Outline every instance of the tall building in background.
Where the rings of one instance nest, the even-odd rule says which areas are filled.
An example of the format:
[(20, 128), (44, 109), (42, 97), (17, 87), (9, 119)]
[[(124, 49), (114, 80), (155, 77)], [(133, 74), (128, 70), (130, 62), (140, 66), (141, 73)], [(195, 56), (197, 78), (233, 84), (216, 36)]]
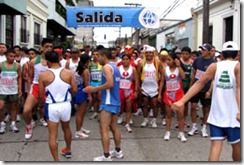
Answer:
[[(79, 27), (78, 26), (77, 31), (74, 41), (75, 39), (75, 45), (80, 49), (82, 49), (84, 46), (89, 45), (92, 47), (95, 47), (95, 43), (93, 37), (94, 35), (93, 28), (85, 28)], [(92, 0), (76, 0), (77, 2), (77, 6), (94, 6), (94, 4)]]

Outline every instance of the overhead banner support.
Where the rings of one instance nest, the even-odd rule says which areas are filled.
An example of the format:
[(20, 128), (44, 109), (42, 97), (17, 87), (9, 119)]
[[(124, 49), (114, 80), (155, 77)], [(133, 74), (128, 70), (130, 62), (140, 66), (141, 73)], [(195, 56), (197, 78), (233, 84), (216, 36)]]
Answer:
[(159, 21), (158, 8), (128, 7), (80, 7), (82, 6), (74, 7), (69, 6), (67, 7), (66, 8), (67, 22), (67, 26), (76, 28), (79, 27), (125, 27), (146, 28), (159, 28)]

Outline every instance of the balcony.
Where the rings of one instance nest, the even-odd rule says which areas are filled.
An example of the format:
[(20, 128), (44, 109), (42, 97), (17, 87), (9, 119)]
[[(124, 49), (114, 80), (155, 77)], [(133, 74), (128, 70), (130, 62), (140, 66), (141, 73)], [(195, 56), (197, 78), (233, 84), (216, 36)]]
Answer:
[(22, 15), (26, 14), (26, 12), (27, 0), (0, 0), (0, 15)]

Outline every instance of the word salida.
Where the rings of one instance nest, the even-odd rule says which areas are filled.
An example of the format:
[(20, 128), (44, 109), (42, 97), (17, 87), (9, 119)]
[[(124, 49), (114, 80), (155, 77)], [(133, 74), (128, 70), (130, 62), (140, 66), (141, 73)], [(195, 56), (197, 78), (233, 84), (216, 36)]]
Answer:
[(94, 12), (93, 15), (88, 15), (90, 14), (84, 15), (84, 13), (82, 12), (78, 12), (76, 15), (76, 21), (79, 23), (85, 22), (87, 23), (91, 23), (106, 22), (110, 23), (109, 22), (121, 23), (123, 20), (123, 16), (118, 14), (119, 15), (114, 15), (114, 12), (109, 12), (111, 13), (107, 14), (104, 15), (102, 11), (98, 12)]

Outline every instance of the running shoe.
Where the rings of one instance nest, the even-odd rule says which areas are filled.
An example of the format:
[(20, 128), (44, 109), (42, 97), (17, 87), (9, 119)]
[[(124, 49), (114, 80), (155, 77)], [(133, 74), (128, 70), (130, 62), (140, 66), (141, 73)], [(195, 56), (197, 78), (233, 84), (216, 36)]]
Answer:
[(93, 161), (112, 161), (111, 156), (107, 157), (107, 159), (104, 155), (102, 156), (101, 156), (93, 158)]
[(188, 133), (189, 136), (194, 136), (192, 135), (198, 134), (198, 130), (197, 127), (192, 127), (192, 128)]
[(129, 124), (126, 124), (125, 126), (126, 130), (130, 133), (132, 133), (132, 129), (131, 129)]
[(166, 120), (167, 119), (163, 118), (162, 123), (163, 126), (166, 126)]
[(8, 113), (5, 117), (4, 121), (6, 122), (6, 123), (10, 121), (11, 117)]
[(207, 131), (205, 127), (204, 126), (201, 130), (202, 134), (202, 137), (208, 137), (208, 135)]
[(118, 119), (117, 124), (122, 124), (123, 122), (123, 115), (120, 115)]
[(154, 117), (151, 121), (151, 123), (150, 123), (152, 128), (157, 128), (156, 119)]
[(75, 138), (78, 139), (84, 139), (89, 138), (89, 135), (86, 134), (80, 131), (76, 131), (75, 134)]
[(33, 134), (33, 127), (31, 123), (30, 125), (26, 125), (26, 129), (25, 138), (27, 140), (31, 139)]
[(42, 117), (39, 122), (41, 123), (38, 123), (42, 126), (43, 126), (47, 127), (48, 125), (48, 124)]
[(137, 116), (142, 115), (142, 109), (141, 108), (137, 108), (137, 112), (134, 113), (134, 116)]
[(11, 124), (10, 126), (10, 130), (15, 133), (18, 133), (19, 131), (19, 130), (16, 126), (16, 124)]
[(116, 158), (121, 159), (124, 157), (122, 150), (121, 150), (118, 152), (115, 150), (111, 151), (110, 150), (110, 155), (112, 158)]
[(169, 141), (170, 139), (170, 131), (166, 131), (164, 138), (165, 141)]
[(183, 132), (180, 132), (178, 136), (178, 139), (182, 142), (186, 142), (187, 140), (185, 137), (185, 136)]
[(94, 112), (89, 118), (90, 120), (95, 119), (98, 117), (98, 113), (96, 112)]
[(3, 121), (0, 125), (0, 134), (4, 134), (6, 131), (6, 125)]
[(60, 152), (60, 154), (66, 157), (67, 158), (71, 158), (72, 156), (72, 152), (71, 151), (67, 152), (66, 149), (67, 148), (63, 148)]
[(145, 117), (142, 123), (141, 122), (141, 127), (146, 127), (148, 123), (148, 119), (146, 118)]
[(82, 127), (80, 130), (82, 132), (86, 134), (90, 134), (91, 131), (86, 129)]

